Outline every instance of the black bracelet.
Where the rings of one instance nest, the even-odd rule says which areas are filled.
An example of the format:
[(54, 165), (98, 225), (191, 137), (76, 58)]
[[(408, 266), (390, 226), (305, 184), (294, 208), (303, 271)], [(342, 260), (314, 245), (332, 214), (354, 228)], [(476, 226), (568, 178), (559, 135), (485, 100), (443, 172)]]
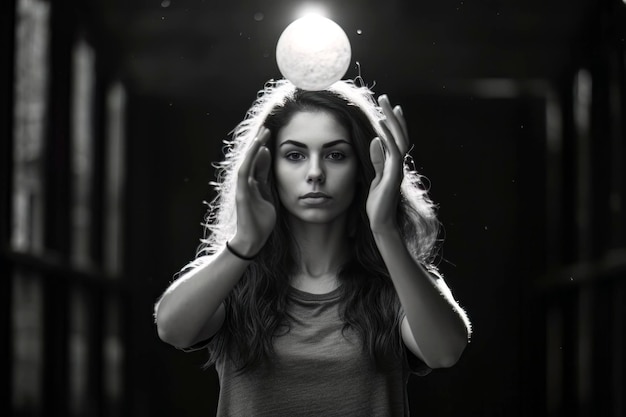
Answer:
[(230, 246), (228, 241), (226, 241), (226, 247), (229, 251), (231, 253), (235, 256), (243, 260), (248, 261), (254, 260), (254, 259), (258, 254), (255, 255), (251, 257), (244, 256), (236, 251)]

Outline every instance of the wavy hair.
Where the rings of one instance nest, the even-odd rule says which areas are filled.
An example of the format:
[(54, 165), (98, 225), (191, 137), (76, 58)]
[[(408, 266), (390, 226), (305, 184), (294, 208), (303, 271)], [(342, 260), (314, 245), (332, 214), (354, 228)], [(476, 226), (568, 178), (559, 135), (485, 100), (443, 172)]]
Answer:
[[(225, 244), (236, 232), (236, 213), (235, 200), (238, 169), (259, 128), (264, 125), (271, 131), (270, 143), (274, 141), (280, 128), (289, 122), (294, 114), (301, 111), (328, 111), (348, 130), (359, 162), (357, 188), (351, 208), (355, 214), (348, 227), (353, 249), (352, 256), (339, 272), (344, 330), (353, 329), (361, 336), (364, 348), (377, 365), (384, 365), (384, 358), (397, 357), (402, 352), (398, 325), (400, 304), (388, 272), (372, 236), (365, 207), (369, 186), (375, 175), (369, 154), (369, 144), (374, 137), (384, 135), (378, 123), (384, 116), (371, 91), (358, 80), (339, 81), (324, 91), (303, 91), (286, 80), (270, 81), (259, 94), (243, 120), (231, 133), (231, 139), (224, 142), (225, 159), (215, 165), (217, 169), (216, 181), (212, 183), (217, 193), (209, 205), (205, 223), (205, 234), (198, 249), (196, 259), (185, 267), (181, 273), (208, 261), (224, 249)], [(273, 173), (270, 171), (270, 186), (277, 213), (277, 223), (266, 244), (224, 302), (226, 313), (225, 322), (210, 342), (207, 368), (224, 355), (237, 363), (240, 371), (253, 368), (273, 354), (273, 338), (288, 331), (288, 300), (289, 278), (295, 270), (299, 254), (287, 223), (287, 215), (278, 198)], [(407, 248), (415, 260), (436, 273), (434, 262), (439, 228), (435, 206), (422, 182), (422, 176), (405, 163), (400, 199), (397, 210), (398, 225)]]

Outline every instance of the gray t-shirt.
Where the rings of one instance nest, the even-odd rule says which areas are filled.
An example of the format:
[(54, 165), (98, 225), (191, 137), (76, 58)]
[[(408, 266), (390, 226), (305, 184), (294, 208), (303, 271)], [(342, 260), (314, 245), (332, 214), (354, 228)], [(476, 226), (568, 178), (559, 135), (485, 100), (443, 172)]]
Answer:
[(228, 416), (326, 416), (409, 416), (406, 384), (411, 372), (424, 375), (430, 371), (424, 364), (404, 349), (402, 362), (387, 370), (377, 371), (371, 362), (367, 352), (363, 350), (360, 337), (353, 331), (342, 332), (344, 324), (340, 317), (340, 289), (324, 294), (311, 294), (291, 288), (289, 296), (290, 332), (274, 338), (275, 359), (253, 370), (238, 374), (235, 365), (224, 357), (217, 360), (216, 367), (220, 382), (220, 392), (217, 416)]

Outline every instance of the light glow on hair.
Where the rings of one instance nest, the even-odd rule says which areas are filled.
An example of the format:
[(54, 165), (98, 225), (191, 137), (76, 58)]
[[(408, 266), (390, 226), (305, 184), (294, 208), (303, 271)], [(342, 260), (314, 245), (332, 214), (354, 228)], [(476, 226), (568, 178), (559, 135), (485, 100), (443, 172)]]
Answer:
[[(283, 105), (294, 96), (297, 88), (289, 80), (281, 79), (268, 81), (262, 90), (258, 92), (256, 101), (248, 111), (244, 119), (231, 133), (231, 139), (224, 141), (225, 145), (224, 149), (225, 157), (223, 161), (213, 164), (217, 171), (216, 181), (211, 183), (217, 193), (215, 199), (208, 204), (209, 208), (205, 223), (205, 234), (197, 256), (213, 255), (220, 252), (225, 248), (225, 243), (235, 235), (237, 220), (236, 207), (237, 177), (239, 168), (258, 131), (275, 108)], [(385, 135), (379, 123), (384, 116), (382, 110), (375, 101), (373, 92), (359, 79), (355, 80), (341, 80), (326, 88), (361, 110), (371, 123), (378, 136)], [(429, 190), (423, 186), (422, 176), (405, 165), (404, 176), (401, 186), (401, 194), (410, 200), (421, 202), (414, 207), (422, 218), (430, 219), (435, 217), (435, 207), (427, 195)], [(409, 248), (415, 258), (427, 262), (437, 238), (436, 234), (430, 233), (417, 225), (418, 245)]]

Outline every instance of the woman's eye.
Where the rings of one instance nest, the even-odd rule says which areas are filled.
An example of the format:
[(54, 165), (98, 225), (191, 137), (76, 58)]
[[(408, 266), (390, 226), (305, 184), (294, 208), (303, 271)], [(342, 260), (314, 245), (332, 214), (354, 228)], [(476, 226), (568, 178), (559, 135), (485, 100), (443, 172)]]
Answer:
[(341, 152), (332, 152), (328, 154), (327, 157), (332, 160), (337, 160), (337, 161), (345, 159), (346, 156)]
[(285, 155), (286, 159), (290, 160), (291, 161), (298, 161), (304, 159), (304, 155), (298, 152), (290, 152)]

